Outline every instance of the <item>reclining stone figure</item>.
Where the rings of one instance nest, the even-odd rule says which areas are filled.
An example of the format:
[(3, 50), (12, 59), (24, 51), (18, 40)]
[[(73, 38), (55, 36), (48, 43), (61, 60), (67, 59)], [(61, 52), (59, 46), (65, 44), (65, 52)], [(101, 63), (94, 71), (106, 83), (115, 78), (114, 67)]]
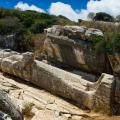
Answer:
[[(102, 74), (102, 75), (98, 81), (94, 83), (86, 80), (80, 76), (74, 74), (63, 70), (52, 66), (47, 64), (40, 61), (34, 60), (34, 56), (33, 53), (27, 52), (28, 53), (18, 54), (18, 53), (2, 59), (1, 64), (1, 70), (4, 72), (11, 74), (28, 81), (44, 89), (49, 91), (54, 94), (61, 96), (76, 102), (80, 107), (90, 109), (94, 109), (94, 107), (100, 108), (108, 112), (111, 112), (111, 107), (112, 97), (113, 97), (111, 93), (113, 92), (114, 86), (114, 82), (115, 80), (113, 76), (111, 75), (106, 74)], [(1, 55), (3, 53), (0, 53), (0, 57)]]

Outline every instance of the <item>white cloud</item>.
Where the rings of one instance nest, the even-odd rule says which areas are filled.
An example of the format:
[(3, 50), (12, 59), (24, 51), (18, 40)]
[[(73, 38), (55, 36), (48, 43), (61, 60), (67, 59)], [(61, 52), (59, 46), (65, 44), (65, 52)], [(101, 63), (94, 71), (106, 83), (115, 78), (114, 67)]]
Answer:
[(48, 11), (49, 11), (50, 14), (53, 14), (59, 16), (57, 15), (61, 15), (65, 16), (71, 20), (76, 21), (79, 19), (87, 19), (87, 16), (89, 12), (95, 12), (93, 13), (101, 12), (105, 12), (114, 16), (120, 15), (120, 3), (119, 5), (120, 0), (99, 0), (101, 1), (95, 0), (90, 0), (87, 4), (87, 9), (78, 10), (74, 10), (69, 4), (65, 4), (61, 2), (52, 3)]
[(49, 11), (50, 14), (53, 14), (59, 16), (57, 15), (62, 15), (74, 21), (77, 21), (79, 17), (78, 16), (77, 12), (74, 11), (76, 10), (73, 10), (71, 6), (69, 4), (65, 4), (61, 2), (55, 2), (57, 3), (52, 3), (48, 11)]
[(28, 10), (30, 10), (40, 12), (46, 12), (44, 10), (34, 5), (29, 5), (28, 3), (24, 3), (21, 1), (20, 3), (19, 1), (15, 7), (17, 9), (19, 9), (23, 11)]
[(105, 12), (115, 17), (115, 16), (120, 15), (120, 3), (119, 5), (120, 0), (103, 0), (99, 1), (97, 0), (93, 1), (95, 0), (90, 0), (87, 5), (87, 10), (84, 10), (89, 13), (90, 12), (96, 12), (94, 13), (101, 12)]
[[(55, 15), (62, 15), (70, 19), (70, 20), (77, 21), (79, 19), (87, 19), (87, 16), (89, 12), (95, 12), (93, 13), (101, 12), (105, 12), (114, 16), (114, 17), (118, 15), (120, 15), (120, 3), (119, 5), (120, 0), (98, 0), (100, 1), (96, 0), (91, 0), (87, 3), (87, 7), (86, 9), (78, 10), (74, 10), (71, 6), (71, 5), (60, 2), (52, 3), (51, 4), (48, 10), (49, 13)], [(28, 3), (24, 3), (21, 1), (22, 2), (18, 2), (16, 6), (14, 7), (20, 9), (24, 11), (27, 10), (31, 10), (39, 12), (45, 12), (44, 10), (34, 5), (29, 5)]]

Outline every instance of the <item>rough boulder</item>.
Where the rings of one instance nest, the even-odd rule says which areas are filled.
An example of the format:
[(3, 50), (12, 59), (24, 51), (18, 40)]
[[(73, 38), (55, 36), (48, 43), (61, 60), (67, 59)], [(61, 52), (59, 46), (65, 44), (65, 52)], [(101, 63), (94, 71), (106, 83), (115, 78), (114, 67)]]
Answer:
[(59, 26), (54, 26), (45, 30), (46, 36), (47, 36), (44, 45), (44, 51), (47, 57), (48, 61), (50, 61), (57, 65), (59, 64), (60, 66), (65, 67), (72, 67), (77, 69), (81, 69), (88, 72), (100, 74), (104, 72), (108, 72), (109, 66), (109, 61), (108, 63), (104, 53), (100, 53), (98, 54), (93, 48), (93, 36), (103, 36), (103, 35), (102, 31), (98, 30), (99, 29), (88, 28), (81, 26), (82, 27), (76, 26), (63, 26), (65, 27)]

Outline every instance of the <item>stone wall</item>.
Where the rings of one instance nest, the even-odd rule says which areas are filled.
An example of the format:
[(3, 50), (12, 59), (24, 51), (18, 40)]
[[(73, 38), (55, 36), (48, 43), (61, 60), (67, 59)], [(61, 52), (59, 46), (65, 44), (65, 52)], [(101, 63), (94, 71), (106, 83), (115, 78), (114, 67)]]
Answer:
[[(34, 60), (34, 56), (32, 53), (26, 52), (28, 53), (18, 54), (20, 53), (10, 54), (15, 52), (9, 51), (9, 57), (1, 57), (0, 65), (1, 65), (0, 69), (4, 72), (11, 74), (28, 81), (54, 94), (56, 94), (63, 97), (73, 101), (82, 108), (91, 109), (99, 109), (102, 111), (108, 111), (106, 112), (110, 113), (112, 108), (111, 106), (113, 105), (114, 86), (115, 80), (113, 76), (111, 75), (106, 74), (102, 74), (100, 78), (96, 81), (98, 82), (89, 82), (91, 81), (85, 79), (81, 76), (77, 75), (71, 73), (52, 66), (47, 64), (40, 61)], [(3, 53), (8, 55), (8, 51), (3, 51), (5, 52), (0, 52), (0, 56), (4, 56)], [(105, 105), (106, 107), (103, 106)]]

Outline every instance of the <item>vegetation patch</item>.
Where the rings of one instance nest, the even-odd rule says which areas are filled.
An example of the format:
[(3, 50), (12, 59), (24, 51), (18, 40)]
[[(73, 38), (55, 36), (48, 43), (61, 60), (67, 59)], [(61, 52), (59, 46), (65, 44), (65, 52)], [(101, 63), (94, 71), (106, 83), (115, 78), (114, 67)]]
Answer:
[(106, 53), (113, 54), (116, 52), (120, 53), (120, 33), (108, 33), (110, 34), (105, 34), (104, 37), (93, 37), (93, 43), (94, 49), (98, 52), (102, 52)]
[(25, 102), (27, 103), (24, 103), (22, 111), (23, 115), (28, 116), (32, 116), (33, 114), (31, 112), (32, 108), (34, 105), (34, 104), (30, 102)]
[(6, 9), (0, 8), (0, 35), (4, 36), (9, 35), (15, 35), (15, 39), (16, 45), (14, 49), (14, 50), (22, 52), (27, 51), (33, 51), (35, 46), (34, 43), (33, 37), (37, 35), (35, 34), (41, 34), (43, 33), (45, 28), (51, 27), (51, 26), (56, 24), (56, 25), (75, 24), (75, 22), (73, 22), (66, 18), (62, 16), (58, 16), (51, 15), (44, 13), (39, 13), (35, 11), (29, 11), (31, 10), (26, 11), (22, 11), (13, 9)]

